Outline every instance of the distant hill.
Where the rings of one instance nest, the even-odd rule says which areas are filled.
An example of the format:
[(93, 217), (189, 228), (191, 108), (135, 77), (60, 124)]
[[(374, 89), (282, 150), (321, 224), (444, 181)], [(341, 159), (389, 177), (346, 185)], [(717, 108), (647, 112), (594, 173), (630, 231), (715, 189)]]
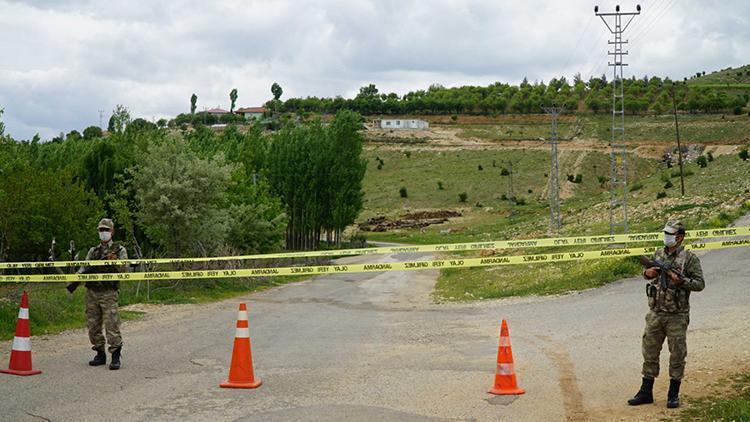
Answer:
[(700, 76), (694, 75), (688, 80), (688, 84), (699, 85), (723, 85), (746, 84), (750, 84), (750, 65), (745, 65), (738, 68), (729, 67), (725, 69), (706, 74), (702, 71)]

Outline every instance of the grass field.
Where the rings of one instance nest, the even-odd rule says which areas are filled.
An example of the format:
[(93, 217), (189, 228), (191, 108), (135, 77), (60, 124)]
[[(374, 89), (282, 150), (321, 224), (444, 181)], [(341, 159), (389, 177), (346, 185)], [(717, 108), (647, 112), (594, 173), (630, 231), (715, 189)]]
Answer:
[(702, 398), (688, 398), (687, 405), (682, 410), (679, 420), (684, 421), (750, 421), (750, 373), (744, 372), (724, 380), (714, 387), (713, 395)]
[[(545, 191), (548, 153), (540, 150), (466, 150), (462, 151), (410, 150), (376, 149), (366, 151), (369, 163), (364, 185), (366, 194), (364, 218), (375, 215), (399, 216), (408, 211), (427, 209), (458, 209), (464, 216), (420, 230), (409, 229), (365, 234), (368, 239), (418, 244), (546, 237), (549, 221), (548, 201), (540, 195)], [(685, 166), (686, 197), (680, 197), (678, 168), (667, 169), (657, 161), (633, 157), (630, 161), (630, 232), (657, 231), (669, 217), (682, 219), (689, 227), (723, 227), (750, 210), (750, 162), (744, 162), (735, 154), (718, 157), (704, 169), (692, 162)], [(631, 259), (614, 259), (601, 261), (451, 270), (442, 271), (434, 295), (435, 301), (463, 301), (522, 295), (554, 294), (594, 287), (640, 272), (640, 267)], [(606, 176), (609, 170), (609, 156), (601, 153), (569, 151), (560, 156), (562, 184), (570, 184), (564, 179), (578, 161), (578, 170), (583, 176), (583, 183), (573, 185), (573, 195), (562, 202), (563, 224), (562, 235), (608, 234), (608, 190), (599, 183), (596, 176)], [(515, 161), (515, 191), (527, 199), (527, 205), (514, 207), (512, 216), (510, 203), (499, 198), (507, 192), (508, 176), (500, 176), (502, 159)], [(459, 192), (468, 192), (468, 203), (459, 203)], [(400, 197), (398, 190), (402, 186), (407, 188), (408, 198)], [(381, 169), (377, 169), (376, 157), (385, 162)], [(443, 181), (443, 190), (438, 189), (437, 180)], [(664, 192), (667, 197), (656, 199), (659, 192)], [(527, 250), (523, 253), (551, 252)], [(491, 167), (493, 158), (498, 167)]]
[[(750, 140), (750, 118), (747, 114), (737, 115), (726, 114), (722, 115), (680, 114), (678, 118), (681, 139), (685, 144), (694, 143), (724, 143), (733, 144)], [(547, 120), (532, 116), (526, 121), (514, 120), (506, 124), (490, 124), (474, 125), (460, 124), (451, 126), (460, 130), (458, 136), (464, 138), (475, 138), (487, 141), (532, 140), (549, 137), (550, 126)], [(625, 116), (626, 140), (631, 141), (660, 142), (675, 142), (675, 130), (674, 117), (669, 114), (656, 116), (635, 116), (629, 115)], [(561, 139), (576, 137), (589, 139), (597, 139), (607, 142), (611, 139), (611, 114), (582, 114), (576, 119), (572, 116), (563, 116), (557, 127)]]

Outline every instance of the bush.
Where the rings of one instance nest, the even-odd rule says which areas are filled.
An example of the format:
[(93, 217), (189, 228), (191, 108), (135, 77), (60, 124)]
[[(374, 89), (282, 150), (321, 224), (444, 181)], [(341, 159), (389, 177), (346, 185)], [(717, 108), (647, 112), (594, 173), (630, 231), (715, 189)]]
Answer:
[(502, 194), (501, 196), (501, 200), (508, 200), (508, 198), (506, 194)]
[(401, 187), (399, 190), (400, 197), (403, 198), (407, 198), (408, 196), (407, 190), (405, 187)]
[(643, 188), (643, 184), (639, 182), (637, 182), (630, 186), (630, 192), (633, 192), (639, 190)]
[(531, 194), (533, 193), (533, 190), (532, 189), (528, 189), (528, 193)]
[(608, 180), (608, 178), (604, 176), (597, 176), (597, 181), (598, 179), (599, 184), (603, 186)]
[(404, 153), (407, 158), (410, 158), (411, 156), (411, 151), (405, 151)]
[(459, 202), (464, 203), (467, 201), (468, 197), (467, 193), (463, 192), (459, 194)]
[[(685, 178), (694, 174), (691, 170), (687, 169), (688, 170), (683, 170), (684, 176)], [(671, 174), (671, 177), (674, 178), (679, 177), (680, 175), (679, 169), (675, 171), (674, 170)]]
[(575, 178), (573, 175), (569, 174), (567, 176), (567, 180), (570, 182), (574, 182)]
[(442, 181), (439, 181), (437, 182), (438, 190), (444, 190), (443, 182)]
[(668, 181), (667, 181), (664, 186), (664, 189), (668, 189), (673, 187), (673, 185), (671, 181), (672, 180)]
[(712, 153), (710, 152), (707, 153), (707, 158), (709, 162), (710, 162), (714, 161), (714, 157)]
[(744, 161), (748, 161), (746, 160), (750, 159), (750, 153), (748, 152), (748, 148), (743, 148), (739, 153), (739, 158), (743, 160)]
[(475, 207), (478, 208), (482, 208), (483, 206), (483, 204), (479, 202), (477, 202), (476, 204), (475, 202)]
[(503, 167), (501, 170), (501, 176), (508, 176), (510, 174), (508, 170), (508, 169)]
[(378, 164), (377, 167), (378, 170), (381, 170), (382, 168), (382, 164)]
[(582, 174), (577, 174), (575, 177), (574, 183), (582, 183)]
[(517, 203), (515, 204), (521, 206), (526, 205), (526, 202), (524, 198), (522, 197), (518, 197), (515, 202)]
[(484, 170), (483, 169), (482, 165), (478, 165), (478, 170), (480, 171)]
[(658, 193), (657, 194), (656, 198), (659, 199), (667, 197), (667, 193), (663, 191)]
[(696, 163), (698, 165), (702, 168), (708, 167), (707, 166), (707, 160), (705, 156), (702, 155), (697, 158)]

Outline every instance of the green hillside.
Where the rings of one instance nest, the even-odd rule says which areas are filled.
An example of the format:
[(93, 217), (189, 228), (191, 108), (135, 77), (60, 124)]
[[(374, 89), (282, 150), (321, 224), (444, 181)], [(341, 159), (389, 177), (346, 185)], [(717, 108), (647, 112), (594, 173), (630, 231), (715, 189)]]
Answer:
[(750, 64), (736, 68), (730, 67), (710, 73), (701, 72), (699, 77), (698, 73), (689, 79), (688, 83), (694, 85), (741, 85), (736, 87), (746, 87), (750, 86)]

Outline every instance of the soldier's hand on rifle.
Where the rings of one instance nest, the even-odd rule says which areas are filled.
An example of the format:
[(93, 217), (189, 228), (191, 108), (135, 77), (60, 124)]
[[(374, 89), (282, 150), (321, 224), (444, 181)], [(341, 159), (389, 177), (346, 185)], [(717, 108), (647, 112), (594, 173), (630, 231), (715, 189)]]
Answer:
[(109, 252), (107, 255), (107, 259), (110, 260), (117, 260), (118, 258), (117, 253), (113, 252)]
[(652, 267), (645, 270), (644, 274), (646, 278), (651, 279), (655, 278), (658, 276), (660, 269), (657, 267)]
[(683, 283), (683, 279), (678, 275), (675, 273), (671, 271), (670, 271), (667, 273), (670, 278), (670, 279), (674, 285), (678, 286), (682, 284)]

